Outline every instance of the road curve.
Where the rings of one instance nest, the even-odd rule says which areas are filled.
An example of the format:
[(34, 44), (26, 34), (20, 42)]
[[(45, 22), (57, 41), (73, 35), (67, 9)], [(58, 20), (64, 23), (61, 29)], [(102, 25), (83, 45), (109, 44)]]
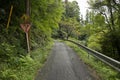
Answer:
[(46, 63), (43, 68), (39, 71), (35, 79), (36, 80), (98, 80), (94, 78), (87, 67), (79, 58), (71, 48), (67, 46), (63, 43), (59, 42), (56, 41), (51, 53)]

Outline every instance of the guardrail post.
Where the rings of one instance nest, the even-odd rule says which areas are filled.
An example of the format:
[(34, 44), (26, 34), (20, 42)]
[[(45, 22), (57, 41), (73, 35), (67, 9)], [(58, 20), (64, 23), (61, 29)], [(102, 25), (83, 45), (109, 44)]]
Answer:
[(90, 55), (89, 51), (88, 54), (88, 60), (90, 56)]

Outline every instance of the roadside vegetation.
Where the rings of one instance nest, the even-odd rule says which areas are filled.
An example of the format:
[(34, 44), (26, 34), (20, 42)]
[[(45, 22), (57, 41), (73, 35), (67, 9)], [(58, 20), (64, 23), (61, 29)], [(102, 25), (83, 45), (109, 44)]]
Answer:
[[(52, 40), (51, 38), (69, 39), (71, 37), (76, 39), (83, 43), (85, 45), (110, 57), (120, 61), (120, 7), (120, 1), (118, 0), (88, 0), (89, 5), (90, 5), (86, 15), (85, 20), (83, 17), (81, 13), (80, 14), (80, 9), (78, 5), (78, 2), (74, 1), (70, 2), (68, 0), (62, 1), (64, 0), (0, 0), (0, 80), (29, 80), (33, 79), (33, 76), (38, 68), (39, 66), (40, 68), (45, 61), (47, 53), (46, 51), (51, 48), (50, 47)], [(30, 45), (30, 50), (31, 50), (30, 54), (28, 54), (26, 38), (25, 31), (28, 31), (26, 30), (22, 30), (20, 26), (20, 24), (28, 24), (32, 26), (28, 32), (28, 38)], [(105, 75), (108, 72), (102, 67)], [(111, 74), (115, 74), (117, 73), (111, 72)], [(114, 79), (118, 77), (113, 78)], [(108, 71), (110, 74), (109, 70)]]
[(50, 43), (42, 48), (39, 48), (35, 50), (34, 49), (31, 53), (31, 56), (29, 55), (17, 57), (11, 56), (11, 60), (10, 58), (9, 60), (6, 64), (6, 62), (1, 62), (0, 67), (1, 71), (0, 69), (0, 80), (34, 80), (35, 76), (36, 76), (38, 71), (44, 64), (44, 63), (46, 60), (49, 54), (47, 53), (50, 53), (53, 43), (54, 42), (48, 42)]
[(93, 73), (98, 75), (100, 80), (120, 80), (120, 73), (110, 67), (99, 60), (91, 55), (85, 51), (83, 50), (79, 47), (73, 43), (66, 41), (65, 42), (66, 44), (72, 48), (73, 48), (73, 49), (77, 54), (80, 58), (80, 60), (81, 58), (83, 62), (89, 66), (91, 71), (93, 71)]
[(76, 1), (70, 2), (67, 0), (65, 0), (65, 4), (64, 5), (65, 11), (59, 24), (59, 28), (57, 33), (57, 37), (64, 39), (68, 39), (71, 37), (76, 39), (82, 42), (82, 43), (90, 48), (91, 48), (104, 54), (118, 61), (120, 61), (120, 26), (120, 1), (118, 0), (88, 0), (88, 4), (89, 4), (88, 10), (86, 10), (86, 15), (84, 19), (83, 16), (80, 12), (80, 10)]
[[(52, 41), (51, 37), (53, 30), (54, 29), (58, 28), (58, 22), (60, 21), (63, 10), (62, 5), (62, 1), (60, 0), (59, 1), (53, 0), (11, 0), (0, 0), (0, 80), (33, 80), (36, 75), (35, 74), (37, 73), (38, 69), (42, 67), (52, 46)], [(30, 48), (30, 53), (28, 53), (27, 46), (25, 31), (23, 31), (20, 25), (21, 24), (30, 24), (31, 26), (30, 30), (28, 32), (29, 36)], [(9, 25), (7, 24), (10, 12), (11, 12), (10, 23)], [(27, 12), (27, 8), (28, 10), (30, 7), (31, 11), (29, 12)], [(29, 2), (30, 1), (30, 6), (26, 6)], [(13, 8), (11, 11), (11, 7), (13, 7)], [(28, 13), (30, 14), (28, 15), (27, 15)], [(27, 21), (26, 19), (27, 17)]]

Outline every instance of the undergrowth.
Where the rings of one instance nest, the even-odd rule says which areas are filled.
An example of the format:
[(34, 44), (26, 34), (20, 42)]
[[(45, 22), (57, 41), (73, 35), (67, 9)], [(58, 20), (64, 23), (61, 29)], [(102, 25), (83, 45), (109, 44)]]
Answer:
[(77, 54), (78, 54), (85, 64), (86, 64), (91, 68), (93, 69), (91, 70), (97, 71), (95, 72), (99, 75), (97, 76), (100, 76), (100, 80), (120, 80), (120, 73), (116, 71), (107, 65), (97, 59), (91, 55), (87, 55), (89, 54), (85, 51), (81, 49), (81, 48), (74, 44), (70, 42), (66, 41), (65, 42), (66, 44), (75, 50)]
[(53, 44), (53, 42), (50, 42), (48, 45), (42, 48), (37, 49), (33, 51), (29, 54), (31, 54), (31, 57), (30, 55), (15, 57), (11, 57), (6, 63), (5, 61), (0, 63), (0, 80), (34, 80), (35, 76), (36, 76), (37, 72), (43, 65), (47, 58), (49, 51), (50, 51)]

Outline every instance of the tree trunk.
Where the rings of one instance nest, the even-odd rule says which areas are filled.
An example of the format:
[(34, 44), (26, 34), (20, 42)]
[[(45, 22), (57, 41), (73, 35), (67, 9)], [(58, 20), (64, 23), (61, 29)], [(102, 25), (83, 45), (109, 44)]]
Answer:
[(67, 41), (69, 37), (69, 36), (68, 34), (67, 37)]
[(113, 9), (112, 10), (111, 0), (109, 2), (108, 8), (109, 8), (111, 20), (112, 30), (115, 30), (115, 27), (114, 24), (115, 26), (114, 22)]

